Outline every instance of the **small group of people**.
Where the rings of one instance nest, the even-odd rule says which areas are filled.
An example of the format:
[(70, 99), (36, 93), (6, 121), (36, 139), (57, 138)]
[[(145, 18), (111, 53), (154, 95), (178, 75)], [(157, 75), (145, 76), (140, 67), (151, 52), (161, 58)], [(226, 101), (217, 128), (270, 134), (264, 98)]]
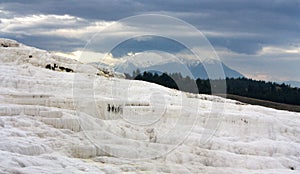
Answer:
[(121, 105), (116, 106), (109, 104), (107, 106), (107, 111), (110, 112), (119, 113), (123, 113), (123, 107), (122, 109)]

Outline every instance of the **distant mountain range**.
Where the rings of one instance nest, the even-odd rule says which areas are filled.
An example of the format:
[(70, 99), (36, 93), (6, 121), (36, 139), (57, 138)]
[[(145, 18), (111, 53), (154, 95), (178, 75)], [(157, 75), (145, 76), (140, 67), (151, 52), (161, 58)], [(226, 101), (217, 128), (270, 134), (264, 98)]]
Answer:
[[(212, 69), (216, 68), (220, 68), (219, 67), (217, 63), (217, 62), (212, 63), (208, 63), (204, 62), (203, 63), (199, 62), (196, 64), (192, 64), (188, 65), (188, 67), (191, 72), (195, 78), (206, 79), (208, 78), (208, 76), (206, 72), (205, 67), (208, 67)], [(232, 69), (223, 63), (221, 62), (219, 62), (223, 68), (225, 77), (231, 78), (235, 78), (244, 77), (242, 74), (237, 71)]]
[(158, 73), (165, 73), (163, 72), (172, 73), (180, 73), (184, 76), (189, 76), (194, 79), (201, 78), (199, 79), (218, 78), (223, 78), (224, 76), (219, 76), (211, 77), (213, 76), (208, 77), (207, 69), (211, 70), (219, 70), (221, 66), (224, 71), (225, 77), (233, 78), (244, 77), (242, 74), (237, 71), (232, 69), (223, 63), (218, 60), (213, 59), (209, 59), (201, 61), (199, 60), (180, 59), (173, 60), (175, 59), (169, 59), (149, 60), (135, 56), (135, 58), (128, 58), (125, 60), (119, 62), (113, 66), (114, 70), (118, 72), (132, 74), (132, 72), (138, 69), (142, 72), (145, 71), (149, 71)]
[(283, 83), (288, 84), (292, 87), (296, 87), (300, 88), (300, 82), (298, 81), (286, 81)]
[[(244, 77), (242, 74), (230, 68), (223, 63), (216, 59), (204, 59), (202, 60), (196, 59), (192, 52), (184, 45), (174, 40), (168, 38), (157, 36), (151, 36), (143, 36), (135, 38), (130, 39), (123, 42), (117, 46), (111, 51), (112, 55), (111, 59), (112, 64), (108, 62), (102, 62), (100, 63), (109, 64), (117, 72), (132, 74), (132, 72), (138, 69), (142, 72), (147, 71), (162, 73), (166, 72), (169, 73), (176, 73), (180, 72), (184, 76), (189, 76), (192, 78), (197, 79), (198, 78), (205, 79), (209, 78), (208, 73), (210, 74), (210, 79), (215, 78), (223, 78), (224, 75), (220, 76), (222, 71), (220, 71), (221, 67), (223, 68), (225, 76), (232, 78)], [(218, 73), (212, 72), (213, 70), (218, 71)]]

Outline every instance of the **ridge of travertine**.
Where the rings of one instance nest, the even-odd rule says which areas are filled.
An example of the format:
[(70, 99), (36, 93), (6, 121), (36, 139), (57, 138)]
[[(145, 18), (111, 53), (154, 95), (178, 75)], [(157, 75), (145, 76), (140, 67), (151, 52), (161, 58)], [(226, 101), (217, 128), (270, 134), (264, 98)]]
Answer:
[[(214, 96), (184, 93), (154, 84), (138, 81), (131, 81), (116, 77), (113, 72), (108, 72), (72, 59), (54, 55), (50, 52), (27, 46), (8, 39), (0, 39), (0, 99), (0, 173), (299, 173), (300, 167), (300, 114), (251, 105), (245, 105), (233, 100), (229, 100)], [(190, 117), (197, 117), (184, 142), (180, 144), (172, 151), (159, 158), (144, 160), (133, 160), (137, 154), (129, 153), (132, 148), (148, 150), (143, 143), (147, 142), (162, 149), (174, 145), (167, 143), (177, 139), (176, 135), (164, 137), (164, 140), (159, 139), (159, 133), (172, 129), (182, 105), (186, 105), (188, 109), (183, 111)], [(94, 97), (91, 101), (87, 100), (83, 104), (84, 108), (88, 108), (91, 102), (95, 102), (100, 116), (97, 120), (99, 124), (104, 126), (102, 133), (98, 135), (103, 144), (99, 147), (87, 137), (83, 129), (79, 115), (93, 123), (91, 112), (87, 109), (78, 110), (74, 104), (74, 95), (81, 96), (73, 91), (74, 83), (83, 91), (94, 91)], [(119, 123), (121, 110), (124, 118), (130, 119), (132, 115), (142, 116), (150, 112), (157, 114), (164, 113), (162, 118), (167, 124), (161, 127), (136, 127), (128, 123)], [(217, 128), (206, 143), (202, 143), (201, 139), (207, 128), (206, 123), (211, 111), (213, 102), (224, 103), (224, 111)], [(120, 158), (107, 152), (123, 149), (123, 155), (127, 155), (129, 159)], [(134, 144), (124, 145), (128, 139), (134, 140)], [(73, 82), (76, 76), (80, 76), (80, 82)], [(94, 89), (88, 86), (92, 80)], [(163, 98), (158, 98), (153, 94), (158, 94)], [(164, 106), (165, 112), (159, 112)], [(183, 98), (187, 103), (182, 103)], [(115, 117), (110, 116), (115, 113)]]

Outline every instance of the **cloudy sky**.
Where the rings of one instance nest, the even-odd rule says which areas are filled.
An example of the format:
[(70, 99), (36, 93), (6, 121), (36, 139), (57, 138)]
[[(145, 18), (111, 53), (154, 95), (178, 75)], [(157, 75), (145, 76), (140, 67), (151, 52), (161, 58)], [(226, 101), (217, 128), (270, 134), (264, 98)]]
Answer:
[(300, 0), (289, 1), (285, 0), (253, 0), (249, 1), (239, 0), (191, 0), (187, 1), (181, 0), (170, 0), (166, 1), (150, 0), (87, 0), (83, 1), (67, 0), (49, 0), (45, 1), (35, 0), (0, 0), (0, 37), (11, 38), (32, 46), (53, 51), (66, 52), (74, 52), (82, 49), (90, 38), (97, 32), (124, 18), (136, 15), (148, 13), (162, 14), (172, 16), (178, 18), (191, 24), (204, 33), (217, 52), (220, 58), (225, 64), (247, 76), (256, 79), (276, 81), (282, 81), (291, 80), (300, 81)]

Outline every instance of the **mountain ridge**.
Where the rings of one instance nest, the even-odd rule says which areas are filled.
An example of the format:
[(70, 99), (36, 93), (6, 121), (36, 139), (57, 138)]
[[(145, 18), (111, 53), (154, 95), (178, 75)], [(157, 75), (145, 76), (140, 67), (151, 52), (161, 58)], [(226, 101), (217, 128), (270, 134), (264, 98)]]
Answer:
[[(200, 78), (201, 79), (209, 79), (216, 78), (214, 79), (223, 78), (234, 78), (245, 77), (237, 71), (232, 69), (219, 60), (213, 59), (196, 60), (186, 59), (180, 58), (182, 59), (171, 59), (158, 62), (150, 64), (136, 63), (138, 62), (138, 58), (135, 59), (127, 59), (113, 66), (114, 70), (118, 72), (131, 74), (134, 71), (138, 69), (142, 72), (145, 71), (155, 71), (163, 73), (180, 73), (184, 76), (189, 76), (194, 79)], [(224, 72), (224, 77), (209, 77), (207, 70), (219, 69), (222, 68)]]

